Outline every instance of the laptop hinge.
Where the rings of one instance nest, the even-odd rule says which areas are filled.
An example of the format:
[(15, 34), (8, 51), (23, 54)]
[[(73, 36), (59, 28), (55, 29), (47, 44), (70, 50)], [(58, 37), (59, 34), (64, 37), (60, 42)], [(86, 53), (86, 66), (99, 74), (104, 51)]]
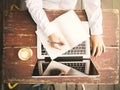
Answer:
[[(74, 56), (72, 57), (58, 57), (55, 59), (54, 60), (59, 62), (60, 61), (83, 61), (83, 57), (81, 56), (76, 56), (78, 57)], [(50, 57), (45, 57), (45, 61), (51, 61)]]

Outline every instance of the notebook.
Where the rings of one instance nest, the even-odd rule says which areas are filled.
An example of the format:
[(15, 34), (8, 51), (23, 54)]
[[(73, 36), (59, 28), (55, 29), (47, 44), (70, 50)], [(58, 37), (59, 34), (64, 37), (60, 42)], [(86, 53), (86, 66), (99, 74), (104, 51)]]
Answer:
[[(87, 21), (85, 24), (87, 24), (83, 27), (82, 23), (76, 14), (73, 10), (71, 10), (67, 12), (58, 17), (50, 23), (51, 25), (49, 26), (54, 26), (54, 28), (53, 28), (55, 31), (56, 35), (60, 37), (63, 40), (64, 44), (61, 49), (61, 50), (56, 49), (51, 47), (49, 42), (48, 37), (45, 36), (43, 31), (40, 29), (36, 31), (38, 37), (41, 42), (44, 46), (49, 56), (52, 60), (58, 57), (67, 51), (71, 49), (81, 43), (89, 38), (89, 32), (88, 34), (86, 29), (90, 28), (86, 25), (88, 25)], [(41, 57), (38, 51), (38, 58), (42, 58)], [(48, 26), (48, 28), (52, 28), (50, 27)]]

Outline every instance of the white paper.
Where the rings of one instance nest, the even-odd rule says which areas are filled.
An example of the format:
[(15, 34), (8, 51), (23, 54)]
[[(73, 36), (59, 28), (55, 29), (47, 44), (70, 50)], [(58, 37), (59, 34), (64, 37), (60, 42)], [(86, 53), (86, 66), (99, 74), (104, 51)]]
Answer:
[(56, 49), (51, 47), (49, 44), (48, 39), (44, 34), (42, 30), (37, 31), (39, 30), (36, 31), (36, 32), (40, 40), (46, 49), (46, 50), (51, 58), (52, 60), (61, 55), (67, 51), (71, 49), (81, 43), (89, 38), (89, 29), (88, 22), (84, 23), (84, 26), (83, 24), (80, 20), (76, 14), (73, 10), (71, 10), (69, 11), (55, 19), (55, 20), (51, 22), (52, 26), (54, 26), (55, 30), (56, 30), (55, 33), (62, 38), (62, 39), (65, 43), (61, 49), (61, 50)]

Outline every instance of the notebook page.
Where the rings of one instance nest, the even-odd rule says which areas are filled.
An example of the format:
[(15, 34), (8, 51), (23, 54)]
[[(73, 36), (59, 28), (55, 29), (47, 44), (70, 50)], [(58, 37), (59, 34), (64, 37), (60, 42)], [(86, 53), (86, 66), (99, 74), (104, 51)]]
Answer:
[(59, 29), (61, 33), (62, 33), (66, 40), (69, 44), (71, 47), (71, 48), (76, 46), (84, 41), (89, 38), (89, 34), (88, 30), (89, 32), (89, 27), (87, 22), (83, 24), (85, 24), (83, 27), (82, 23), (76, 14), (73, 10), (71, 10), (55, 19), (52, 23), (56, 24), (55, 27), (56, 25)]

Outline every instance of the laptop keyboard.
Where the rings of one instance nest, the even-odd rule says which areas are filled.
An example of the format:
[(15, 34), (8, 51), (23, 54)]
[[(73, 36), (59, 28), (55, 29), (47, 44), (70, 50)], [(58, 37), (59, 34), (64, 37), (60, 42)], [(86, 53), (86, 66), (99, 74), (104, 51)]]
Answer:
[[(82, 43), (70, 50), (63, 54), (66, 55), (73, 55), (86, 54), (86, 51), (85, 42)], [(42, 51), (42, 55), (48, 55), (48, 54), (44, 47), (43, 48), (43, 44), (41, 48), (43, 49), (41, 49)]]
[(84, 73), (85, 73), (85, 65), (87, 64), (83, 63), (76, 63), (72, 62), (74, 63), (70, 62), (72, 63), (62, 63), (64, 64), (75, 69)]
[(83, 44), (80, 44), (72, 49), (68, 51), (65, 53), (63, 54), (66, 55), (73, 55), (86, 54), (86, 51), (85, 42), (81, 43)]

